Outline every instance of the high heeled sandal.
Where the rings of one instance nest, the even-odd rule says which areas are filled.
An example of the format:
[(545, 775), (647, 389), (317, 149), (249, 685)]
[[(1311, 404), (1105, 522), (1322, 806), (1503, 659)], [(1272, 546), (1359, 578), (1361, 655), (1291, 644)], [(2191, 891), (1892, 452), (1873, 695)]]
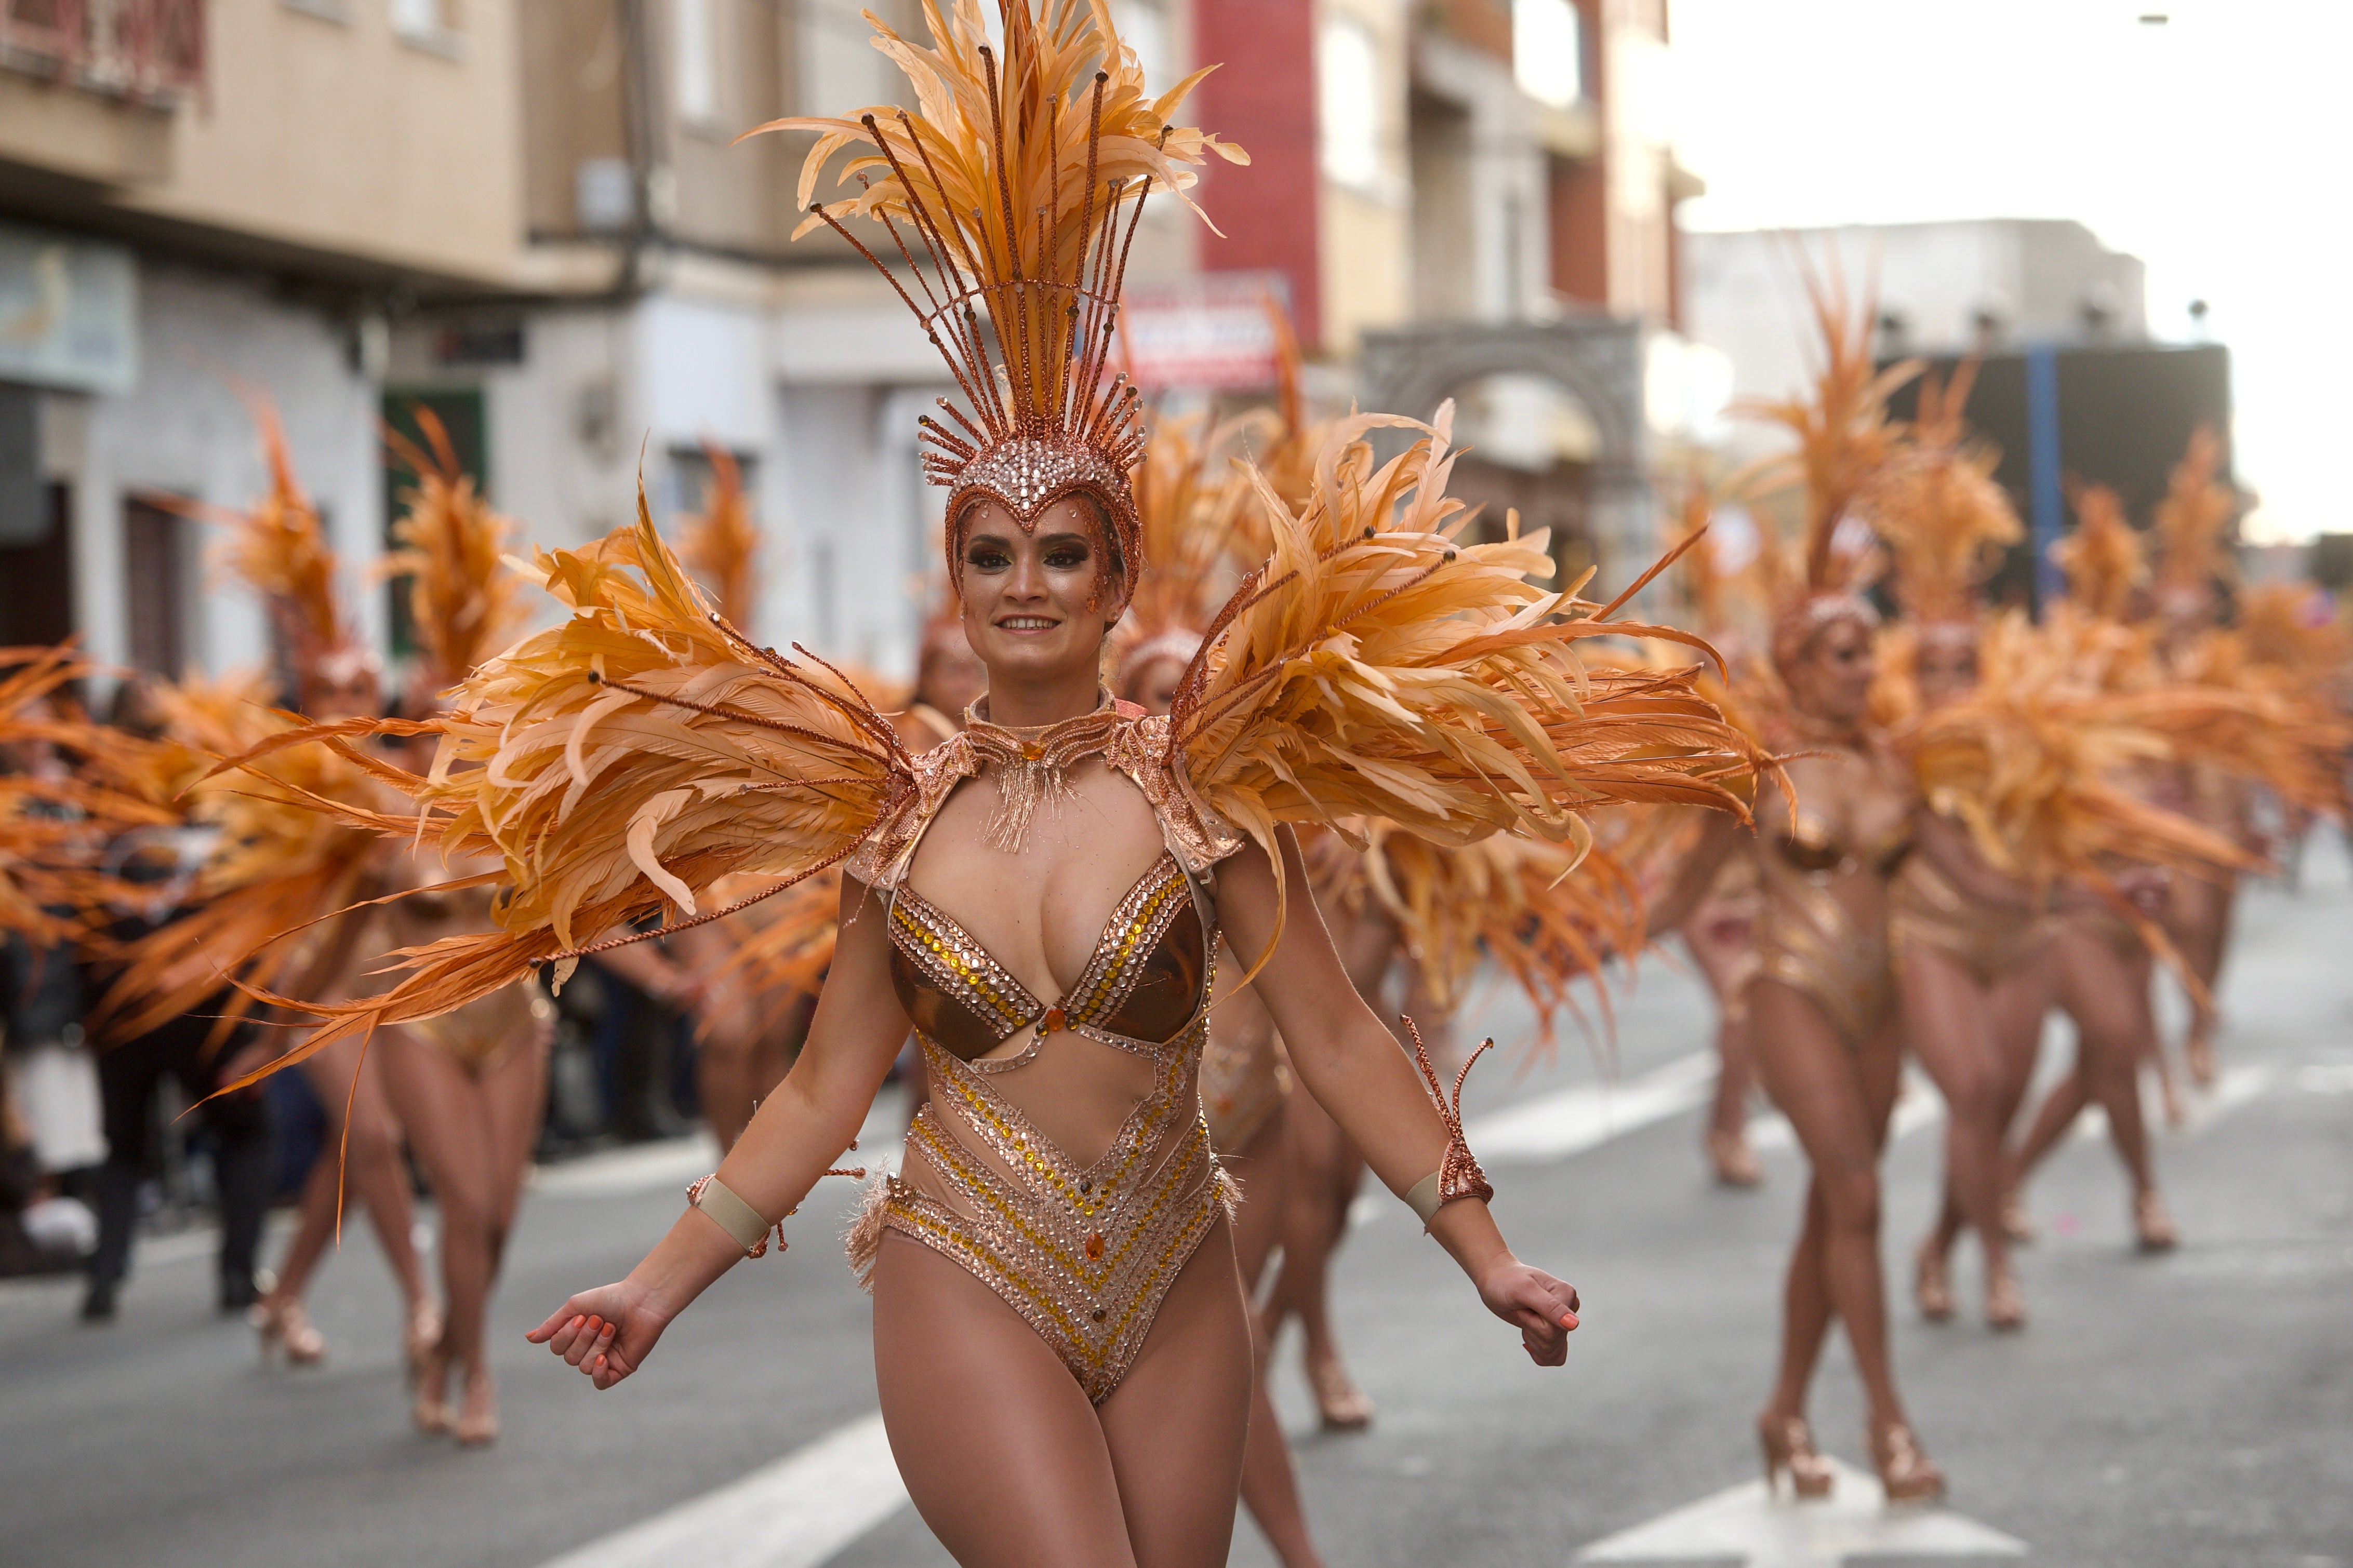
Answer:
[(1922, 1244), (1915, 1259), (1915, 1300), (1924, 1319), (1933, 1322), (1943, 1322), (1951, 1320), (1955, 1310), (1949, 1279), (1949, 1260), (1932, 1237)]
[(439, 1345), (444, 1327), (443, 1314), (430, 1300), (423, 1300), (413, 1304), (408, 1311), (404, 1335), (404, 1348), (407, 1374), (412, 1384), (417, 1382)]
[(1310, 1359), (1305, 1368), (1318, 1408), (1321, 1424), (1326, 1431), (1360, 1431), (1371, 1426), (1375, 1412), (1373, 1403), (1356, 1383), (1337, 1356), (1322, 1362)]
[(2143, 1254), (2158, 1254), (2173, 1250), (2179, 1243), (2179, 1232), (2161, 1196), (2153, 1190), (2139, 1194), (2134, 1202), (2134, 1220), (2137, 1249)]
[(2027, 1325), (2028, 1316), (2021, 1288), (2013, 1270), (2005, 1269), (1989, 1276), (1985, 1305), (1985, 1317), (1988, 1327), (1998, 1332), (2021, 1331)]
[(1869, 1447), (1887, 1500), (1891, 1505), (1928, 1503), (1942, 1500), (1947, 1487), (1942, 1471), (1927, 1458), (1908, 1426), (1898, 1421), (1868, 1432)]
[(1706, 1133), (1705, 1148), (1715, 1180), (1720, 1185), (1739, 1188), (1753, 1188), (1762, 1184), (1764, 1175), (1760, 1161), (1743, 1132), (1716, 1129)]
[(1800, 1416), (1785, 1416), (1767, 1412), (1757, 1418), (1757, 1431), (1764, 1459), (1768, 1495), (1778, 1495), (1778, 1478), (1783, 1470), (1788, 1473), (1794, 1496), (1801, 1500), (1819, 1500), (1830, 1497), (1834, 1484), (1834, 1473), (1813, 1446), (1808, 1423)]
[[(500, 1434), (500, 1424), (495, 1397), (495, 1386), (486, 1372), (478, 1378), (470, 1377), (467, 1380), (462, 1405), (451, 1429), (455, 1442), (462, 1447), (484, 1447), (495, 1442)], [(483, 1389), (481, 1407), (476, 1408), (476, 1387)]]
[(256, 1331), (263, 1361), (270, 1361), (274, 1352), (282, 1351), (290, 1366), (312, 1366), (325, 1360), (327, 1346), (323, 1335), (311, 1323), (301, 1301), (274, 1302), (267, 1299), (248, 1309), (248, 1321)]

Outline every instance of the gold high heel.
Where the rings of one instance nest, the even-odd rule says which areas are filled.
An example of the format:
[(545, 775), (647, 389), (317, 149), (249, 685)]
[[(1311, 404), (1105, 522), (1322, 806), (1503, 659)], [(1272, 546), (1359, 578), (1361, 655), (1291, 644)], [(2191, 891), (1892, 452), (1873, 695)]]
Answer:
[(2027, 1325), (2028, 1316), (2021, 1286), (2013, 1270), (2006, 1268), (1989, 1276), (1988, 1281), (1985, 1311), (1988, 1327), (1998, 1332), (2021, 1331)]
[(407, 1373), (412, 1384), (419, 1380), (428, 1362), (439, 1346), (444, 1326), (443, 1317), (437, 1306), (428, 1299), (413, 1303), (409, 1310), (405, 1332), (404, 1346)]
[(289, 1365), (314, 1365), (324, 1360), (327, 1346), (323, 1335), (311, 1325), (301, 1301), (273, 1302), (266, 1299), (248, 1309), (248, 1321), (256, 1331), (263, 1361), (268, 1362), (275, 1351), (282, 1350)]
[(1810, 1428), (1803, 1417), (1778, 1415), (1768, 1411), (1757, 1418), (1757, 1430), (1764, 1458), (1768, 1495), (1778, 1495), (1778, 1476), (1783, 1470), (1788, 1471), (1794, 1496), (1800, 1500), (1820, 1500), (1831, 1496), (1835, 1475), (1812, 1445)]
[(495, 1385), (487, 1371), (478, 1377), (470, 1376), (466, 1382), (462, 1408), (455, 1422), (453, 1435), (457, 1445), (467, 1447), (483, 1447), (494, 1443), (501, 1432), (495, 1396)]
[(2024, 1205), (2021, 1193), (2014, 1186), (2005, 1189), (2001, 1202), (2000, 1225), (2007, 1237), (2015, 1245), (2031, 1245), (2039, 1239), (2039, 1229)]
[(1907, 1425), (1898, 1422), (1868, 1432), (1871, 1453), (1890, 1505), (1935, 1502), (1946, 1495), (1946, 1479), (1940, 1469), (1927, 1458)]
[(1333, 1431), (1356, 1431), (1369, 1427), (1374, 1416), (1374, 1405), (1355, 1383), (1345, 1366), (1336, 1356), (1319, 1362), (1311, 1358), (1306, 1367), (1324, 1429)]
[(2137, 1249), (2145, 1254), (2167, 1253), (2179, 1245), (2178, 1230), (2160, 1195), (2153, 1190), (2138, 1194), (2134, 1203)]
[(1937, 1247), (1933, 1237), (1923, 1242), (1916, 1258), (1915, 1269), (1915, 1300), (1924, 1319), (1935, 1322), (1947, 1321), (1953, 1315), (1955, 1308), (1949, 1283), (1949, 1259)]
[(1718, 1129), (1710, 1131), (1706, 1135), (1705, 1147), (1716, 1182), (1722, 1185), (1741, 1188), (1752, 1188), (1761, 1185), (1764, 1176), (1760, 1161), (1743, 1133)]

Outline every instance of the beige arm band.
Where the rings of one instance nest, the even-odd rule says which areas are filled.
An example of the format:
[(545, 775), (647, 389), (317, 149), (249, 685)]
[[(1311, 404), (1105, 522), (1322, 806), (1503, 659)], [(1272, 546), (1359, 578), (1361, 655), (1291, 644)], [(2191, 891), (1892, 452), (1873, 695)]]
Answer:
[(1442, 1172), (1434, 1170), (1417, 1183), (1405, 1194), (1405, 1200), (1426, 1229), (1442, 1205), (1440, 1194)]
[(748, 1255), (756, 1256), (765, 1251), (765, 1244), (773, 1226), (755, 1210), (713, 1174), (696, 1184), (690, 1191), (690, 1202), (725, 1231)]

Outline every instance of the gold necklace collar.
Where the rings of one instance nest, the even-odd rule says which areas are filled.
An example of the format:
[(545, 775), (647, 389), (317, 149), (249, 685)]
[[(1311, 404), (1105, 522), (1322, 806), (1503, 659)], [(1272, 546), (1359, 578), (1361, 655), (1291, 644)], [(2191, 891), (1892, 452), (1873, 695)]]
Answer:
[(994, 723), (982, 714), (986, 695), (966, 708), (965, 736), (978, 762), (997, 770), (998, 806), (984, 832), (985, 841), (995, 848), (1017, 854), (1026, 846), (1029, 826), (1040, 802), (1062, 803), (1073, 798), (1066, 774), (1070, 766), (1105, 751), (1124, 718), (1108, 690), (1099, 688), (1098, 706), (1087, 713), (1043, 726), (1009, 726)]

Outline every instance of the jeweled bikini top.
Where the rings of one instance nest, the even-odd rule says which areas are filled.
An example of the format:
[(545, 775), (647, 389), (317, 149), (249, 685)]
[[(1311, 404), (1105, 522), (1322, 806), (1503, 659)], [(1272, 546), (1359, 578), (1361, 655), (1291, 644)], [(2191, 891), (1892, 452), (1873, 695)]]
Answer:
[(1182, 1035), (1205, 1003), (1208, 959), (1207, 936), (1190, 882), (1173, 857), (1165, 852), (1119, 902), (1077, 982), (1051, 1005), (1041, 1002), (958, 922), (909, 888), (900, 888), (890, 904), (891, 972), (894, 988), (916, 1029), (960, 1059), (971, 1062), (1032, 1024), (1040, 1037), (1066, 1030), (1127, 1050), (1166, 1045)]

